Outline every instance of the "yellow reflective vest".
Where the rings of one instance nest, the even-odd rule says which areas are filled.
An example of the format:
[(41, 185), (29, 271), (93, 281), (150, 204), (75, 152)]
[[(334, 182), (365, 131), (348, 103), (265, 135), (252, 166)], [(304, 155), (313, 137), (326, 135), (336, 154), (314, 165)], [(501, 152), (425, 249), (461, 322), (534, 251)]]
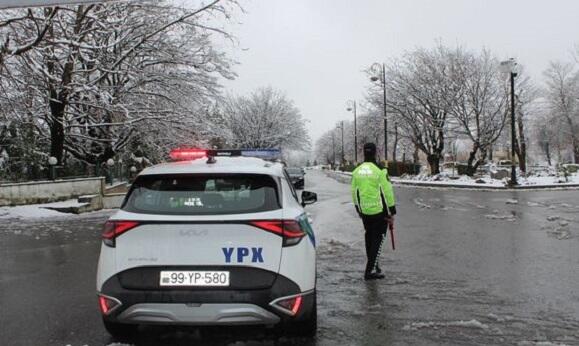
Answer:
[(388, 214), (393, 215), (396, 213), (395, 204), (395, 198), (392, 185), (389, 179), (387, 169), (382, 169), (372, 162), (364, 162), (357, 167), (353, 172), (351, 186), (352, 198), (358, 212), (364, 215), (375, 215), (384, 212), (386, 206)]

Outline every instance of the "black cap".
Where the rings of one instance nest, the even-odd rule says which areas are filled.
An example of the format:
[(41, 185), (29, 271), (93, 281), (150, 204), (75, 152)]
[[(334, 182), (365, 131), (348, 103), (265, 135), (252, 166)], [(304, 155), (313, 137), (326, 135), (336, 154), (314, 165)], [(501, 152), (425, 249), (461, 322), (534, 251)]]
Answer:
[(363, 145), (364, 156), (367, 157), (375, 157), (376, 155), (376, 150), (377, 152), (376, 145), (373, 143), (367, 143)]

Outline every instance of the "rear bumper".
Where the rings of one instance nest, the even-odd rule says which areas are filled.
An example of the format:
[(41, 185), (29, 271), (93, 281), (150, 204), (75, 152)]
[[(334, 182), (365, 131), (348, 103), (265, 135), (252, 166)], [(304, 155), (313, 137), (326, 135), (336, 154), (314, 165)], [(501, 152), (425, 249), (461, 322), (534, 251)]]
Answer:
[[(283, 276), (277, 275), (271, 286), (265, 288), (249, 289), (230, 288), (226, 289), (165, 289), (132, 289), (122, 286), (120, 278), (122, 273), (108, 279), (104, 284), (99, 295), (111, 297), (120, 302), (120, 306), (114, 308), (109, 314), (103, 315), (104, 320), (111, 322), (141, 324), (185, 325), (204, 326), (219, 325), (224, 326), (247, 325), (275, 325), (281, 323), (299, 321), (309, 316), (315, 302), (314, 295), (315, 291), (301, 292), (297, 284)], [(270, 303), (282, 297), (288, 297), (302, 294), (302, 305), (295, 317), (285, 313)]]
[(238, 304), (234, 303), (224, 304), (176, 304), (143, 303), (136, 304), (126, 309), (117, 316), (116, 320), (123, 323), (142, 324), (166, 324), (189, 325), (225, 325), (229, 326), (238, 325), (273, 325), (280, 322), (280, 317), (256, 305), (250, 304)]

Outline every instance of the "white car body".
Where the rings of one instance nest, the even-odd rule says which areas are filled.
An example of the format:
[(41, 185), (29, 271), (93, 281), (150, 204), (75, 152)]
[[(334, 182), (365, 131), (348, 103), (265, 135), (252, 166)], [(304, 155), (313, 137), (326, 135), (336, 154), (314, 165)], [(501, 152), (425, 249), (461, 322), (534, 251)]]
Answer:
[[(111, 241), (102, 244), (97, 273), (97, 290), (105, 324), (111, 334), (118, 334), (118, 328), (128, 325), (150, 324), (199, 325), (276, 325), (309, 323), (315, 310), (316, 265), (315, 238), (303, 208), (281, 164), (250, 157), (216, 157), (214, 162), (204, 158), (188, 161), (162, 164), (145, 169), (139, 175), (135, 183), (148, 179), (155, 184), (177, 184), (181, 177), (203, 177), (205, 183), (240, 176), (257, 181), (270, 179), (275, 182), (279, 207), (272, 210), (245, 213), (197, 215), (134, 212), (129, 206), (133, 187), (119, 211), (110, 217), (108, 224), (137, 223), (136, 227), (120, 234)], [(209, 271), (228, 274), (230, 282), (227, 287), (161, 287), (160, 271), (182, 271), (190, 274)], [(201, 200), (218, 200), (215, 205), (223, 207), (226, 203), (221, 196), (230, 192), (208, 192), (204, 189), (202, 197), (186, 199), (193, 208), (210, 208), (210, 204)], [(152, 193), (141, 198), (145, 205), (161, 198)], [(279, 224), (283, 234), (260, 228), (257, 224), (275, 228)], [(234, 191), (240, 199), (255, 190), (250, 187), (248, 191)], [(288, 230), (290, 226), (299, 228), (295, 234)], [(158, 194), (174, 192), (159, 189)], [(177, 208), (189, 208), (181, 203)], [(304, 231), (301, 239), (299, 229)]]

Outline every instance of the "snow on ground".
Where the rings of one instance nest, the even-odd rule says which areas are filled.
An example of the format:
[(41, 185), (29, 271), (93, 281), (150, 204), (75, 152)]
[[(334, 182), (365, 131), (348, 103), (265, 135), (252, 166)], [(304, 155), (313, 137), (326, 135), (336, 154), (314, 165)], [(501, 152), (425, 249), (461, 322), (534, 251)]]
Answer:
[(456, 327), (471, 328), (486, 329), (490, 328), (485, 324), (480, 322), (477, 320), (473, 319), (467, 321), (459, 320), (461, 321), (439, 322), (414, 322), (410, 324), (403, 327), (403, 330), (416, 330), (426, 328), (430, 328), (437, 329), (447, 327)]
[(60, 212), (54, 210), (46, 209), (46, 207), (57, 207), (62, 208), (80, 206), (84, 205), (83, 203), (79, 203), (75, 198), (67, 201), (60, 202), (41, 204), (27, 205), (11, 207), (0, 207), (0, 219), (21, 219), (55, 217), (59, 216), (72, 215)]
[(481, 186), (500, 187), (505, 186), (505, 182), (501, 180), (489, 179), (477, 179), (467, 176), (454, 176), (448, 173), (441, 173), (433, 176), (423, 174), (414, 176), (404, 175), (399, 178), (393, 178), (392, 181), (403, 183), (426, 183), (434, 185), (446, 185), (450, 184), (458, 186)]
[(485, 218), (492, 220), (500, 220), (509, 221), (513, 222), (517, 220), (514, 214), (500, 214), (499, 211), (495, 210), (493, 211), (495, 213), (491, 214), (487, 214), (486, 213)]
[(537, 185), (553, 185), (553, 184), (557, 185), (562, 184), (560, 185), (571, 184), (579, 184), (579, 174), (569, 175), (567, 182), (564, 177), (560, 177), (546, 176), (548, 177), (541, 176), (537, 176), (523, 177), (519, 179), (521, 185), (530, 185), (528, 186)]
[[(422, 182), (435, 185), (446, 185), (450, 184), (458, 186), (476, 186), (499, 187), (505, 187), (508, 183), (508, 179), (492, 179), (489, 174), (479, 177), (471, 177), (464, 175), (454, 175), (448, 172), (444, 172), (432, 176), (424, 174), (414, 176), (406, 175), (399, 178), (393, 178), (393, 181), (404, 183), (418, 183)], [(568, 177), (568, 182), (564, 177), (548, 176), (540, 176), (518, 177), (518, 182), (520, 186), (562, 186), (574, 184), (579, 184), (579, 175), (575, 174)]]
[(74, 207), (78, 207), (88, 204), (86, 203), (79, 203), (77, 199), (72, 199), (64, 201), (51, 203), (44, 204), (40, 204), (39, 206), (46, 207), (54, 207), (63, 208)]
[[(479, 177), (471, 177), (464, 175), (456, 175), (446, 171), (432, 176), (427, 174), (411, 175), (404, 175), (401, 177), (392, 177), (392, 181), (396, 183), (421, 185), (420, 184), (447, 186), (464, 187), (481, 187), (498, 188), (507, 186), (509, 178), (501, 179), (492, 179), (489, 174)], [(568, 185), (579, 185), (579, 174), (575, 174), (568, 176), (568, 182), (564, 177), (550, 176), (538, 176), (518, 177), (518, 185), (524, 187), (543, 187), (547, 186), (556, 187), (564, 187)], [(351, 172), (342, 172), (336, 171), (336, 173), (345, 176), (351, 176)]]

